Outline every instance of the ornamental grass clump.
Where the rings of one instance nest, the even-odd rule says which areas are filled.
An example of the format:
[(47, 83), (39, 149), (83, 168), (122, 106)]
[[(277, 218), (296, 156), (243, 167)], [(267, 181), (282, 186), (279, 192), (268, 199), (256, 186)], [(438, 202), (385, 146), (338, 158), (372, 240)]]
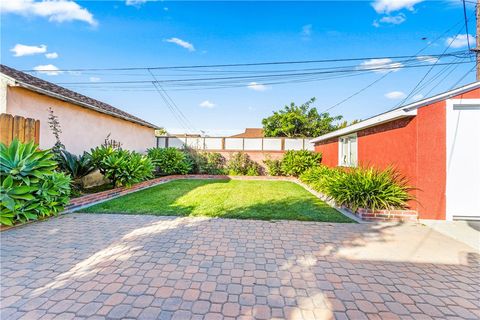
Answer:
[(57, 162), (53, 160), (55, 156), (51, 150), (39, 150), (35, 142), (24, 143), (14, 140), (7, 146), (0, 142), (0, 178), (1, 182), (0, 195), (0, 225), (11, 225), (58, 214), (68, 202), (70, 194), (70, 177), (60, 172), (56, 172)]
[(301, 181), (308, 185), (313, 189), (320, 192), (326, 194), (327, 189), (325, 188), (328, 184), (330, 179), (336, 179), (340, 175), (344, 173), (343, 170), (335, 168), (330, 168), (321, 164), (320, 166), (316, 166), (309, 169), (304, 172), (299, 178)]
[(373, 210), (392, 209), (406, 209), (408, 201), (413, 200), (413, 196), (409, 193), (414, 189), (408, 185), (406, 178), (392, 168), (382, 170), (372, 167), (367, 168), (357, 168), (347, 169), (334, 177), (327, 178), (323, 187), (327, 196), (333, 199), (339, 205), (348, 207), (354, 212), (361, 208)]

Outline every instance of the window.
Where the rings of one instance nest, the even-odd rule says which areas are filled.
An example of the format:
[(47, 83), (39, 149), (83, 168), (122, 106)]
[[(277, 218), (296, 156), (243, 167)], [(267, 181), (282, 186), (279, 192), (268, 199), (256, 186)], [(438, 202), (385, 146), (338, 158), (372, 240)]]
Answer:
[(356, 134), (345, 136), (339, 138), (339, 166), (356, 167), (358, 160), (358, 155), (357, 138)]

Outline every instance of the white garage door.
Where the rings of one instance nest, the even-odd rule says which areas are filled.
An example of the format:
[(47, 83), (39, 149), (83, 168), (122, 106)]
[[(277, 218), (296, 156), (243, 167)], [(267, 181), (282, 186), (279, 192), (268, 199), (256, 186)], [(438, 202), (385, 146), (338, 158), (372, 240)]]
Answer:
[(465, 219), (466, 220), (480, 220), (480, 99), (468, 99), (456, 100), (452, 99), (447, 101), (447, 176), (446, 199), (446, 210), (447, 220)]

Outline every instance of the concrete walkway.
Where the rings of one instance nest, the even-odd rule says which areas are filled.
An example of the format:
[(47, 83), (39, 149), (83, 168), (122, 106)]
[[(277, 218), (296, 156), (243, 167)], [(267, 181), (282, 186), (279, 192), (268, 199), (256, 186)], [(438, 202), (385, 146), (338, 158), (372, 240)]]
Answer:
[(478, 251), (421, 225), (401, 224), (342, 224), (283, 221), (279, 222), (143, 216), (73, 214), (1, 232), (1, 319), (80, 319), (84, 318), (135, 319), (427, 319), (480, 319), (480, 271)]

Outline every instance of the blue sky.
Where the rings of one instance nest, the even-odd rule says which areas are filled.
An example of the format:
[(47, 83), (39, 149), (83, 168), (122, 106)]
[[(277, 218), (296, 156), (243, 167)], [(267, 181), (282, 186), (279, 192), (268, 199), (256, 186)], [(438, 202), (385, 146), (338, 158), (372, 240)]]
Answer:
[[(427, 72), (436, 59), (428, 59), (428, 54), (440, 54), (451, 44), (447, 52), (467, 49), (467, 39), (474, 43), (473, 5), (467, 5), (467, 14), (472, 20), (469, 26), (470, 37), (466, 35), (461, 1), (381, 0), (377, 1), (259, 2), (182, 2), (129, 0), (125, 1), (78, 1), (62, 0), (53, 4), (32, 0), (7, 0), (2, 2), (1, 43), (1, 63), (21, 70), (50, 69), (33, 74), (56, 83), (87, 83), (66, 85), (67, 87), (104, 101), (176, 133), (186, 130), (171, 112), (151, 83), (112, 85), (102, 84), (109, 81), (149, 81), (153, 79), (147, 70), (111, 72), (106, 71), (57, 72), (51, 68), (70, 69), (167, 66), (224, 64), (412, 55), (428, 45), (422, 53), (426, 67), (406, 68), (402, 64), (369, 88), (331, 110), (331, 114), (341, 114), (348, 120), (365, 118), (392, 108), (404, 99)], [(246, 127), (260, 127), (262, 118), (292, 101), (301, 103), (312, 97), (317, 97), (316, 106), (321, 112), (355, 93), (386, 74), (384, 69), (352, 77), (297, 83), (271, 84), (248, 80), (234, 88), (187, 90), (192, 87), (164, 87), (170, 96), (189, 121), (191, 129), (203, 130), (210, 134), (228, 134), (241, 131)], [(446, 66), (437, 66), (427, 75), (425, 88), (411, 95), (408, 101), (449, 89), (459, 81), (458, 85), (474, 81), (474, 71), (464, 76), (473, 66), (473, 62), (451, 66), (431, 82), (427, 82)], [(233, 70), (228, 68), (211, 68), (207, 70), (154, 70), (157, 79), (170, 79), (223, 76)], [(368, 66), (369, 60), (340, 64), (267, 66), (234, 68), (232, 75), (237, 76), (243, 72), (272, 71), (347, 65)], [(438, 63), (453, 61), (443, 57)], [(382, 61), (388, 65), (397, 61)]]

